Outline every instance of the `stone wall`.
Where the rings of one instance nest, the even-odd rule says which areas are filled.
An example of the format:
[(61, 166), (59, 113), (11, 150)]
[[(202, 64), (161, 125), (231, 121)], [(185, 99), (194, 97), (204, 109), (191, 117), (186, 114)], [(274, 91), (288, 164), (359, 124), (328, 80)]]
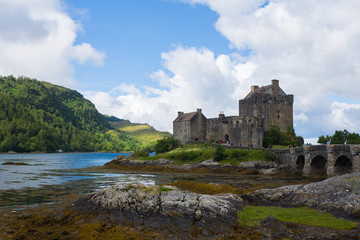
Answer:
[(191, 136), (191, 128), (190, 121), (185, 121), (181, 122), (174, 122), (173, 125), (173, 133), (175, 138), (179, 140), (182, 144), (187, 144), (190, 142)]
[[(250, 117), (244, 117), (244, 118), (236, 116), (225, 117), (224, 115), (221, 115), (217, 118), (207, 119), (207, 132), (206, 130), (207, 139), (213, 140), (217, 140), (228, 141), (238, 146), (246, 146), (251, 145), (255, 147), (261, 147), (263, 138), (263, 119), (254, 118)], [(227, 135), (228, 139), (225, 139)]]
[(283, 96), (279, 95), (278, 96), (274, 96), (267, 94), (253, 94), (250, 98), (241, 100), (239, 100), (239, 116), (251, 116), (264, 118), (264, 128), (267, 129), (272, 125), (278, 125), (281, 131), (287, 131), (288, 126), (293, 127), (293, 95), (287, 95)]

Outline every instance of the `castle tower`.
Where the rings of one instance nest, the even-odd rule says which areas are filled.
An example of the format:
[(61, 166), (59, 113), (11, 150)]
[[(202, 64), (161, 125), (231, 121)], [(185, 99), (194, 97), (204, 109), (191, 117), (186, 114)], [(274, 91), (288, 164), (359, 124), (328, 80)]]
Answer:
[(264, 125), (265, 131), (272, 125), (278, 125), (281, 131), (287, 131), (288, 127), (293, 128), (293, 95), (288, 95), (280, 88), (279, 84), (279, 80), (273, 79), (271, 85), (264, 86), (259, 88), (258, 86), (252, 86), (250, 92), (243, 100), (239, 100), (239, 116), (247, 116), (260, 117), (264, 119)]

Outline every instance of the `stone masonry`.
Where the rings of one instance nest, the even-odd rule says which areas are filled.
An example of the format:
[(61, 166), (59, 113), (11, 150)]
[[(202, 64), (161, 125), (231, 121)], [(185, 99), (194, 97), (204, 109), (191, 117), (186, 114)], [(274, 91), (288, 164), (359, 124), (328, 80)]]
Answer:
[(246, 146), (261, 147), (265, 131), (272, 125), (278, 125), (282, 131), (286, 131), (289, 127), (293, 129), (293, 95), (287, 95), (279, 86), (279, 80), (272, 80), (272, 84), (262, 87), (252, 86), (251, 91), (245, 98), (239, 101), (239, 116), (226, 116), (221, 112), (217, 118), (213, 118), (207, 119), (202, 113), (201, 109), (190, 113), (178, 112), (178, 116), (173, 123), (173, 132), (176, 139), (180, 140), (182, 144), (186, 144), (201, 141), (213, 141), (220, 140), (224, 142), (228, 142), (238, 146)]

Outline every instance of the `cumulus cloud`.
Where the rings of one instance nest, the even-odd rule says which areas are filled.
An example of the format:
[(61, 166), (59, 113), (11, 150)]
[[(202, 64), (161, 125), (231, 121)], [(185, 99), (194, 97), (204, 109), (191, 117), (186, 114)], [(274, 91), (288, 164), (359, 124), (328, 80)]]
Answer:
[[(360, 8), (360, 2), (355, 0), (340, 1), (332, 0), (328, 1), (266, 0), (249, 1), (245, 0), (230, 0), (226, 1), (208, 0), (183, 0), (190, 3), (206, 5), (220, 15), (216, 23), (216, 29), (230, 41), (230, 46), (235, 50), (251, 50), (251, 54), (246, 58), (258, 68), (251, 77), (253, 84), (266, 84), (269, 78), (275, 78), (280, 79), (280, 85), (286, 92), (295, 94), (295, 122), (301, 133), (316, 136), (325, 131), (331, 132), (335, 126), (339, 128), (350, 127), (355, 130), (355, 125), (350, 125), (343, 119), (351, 113), (343, 110), (342, 106), (329, 100), (328, 95), (352, 97), (358, 104), (360, 99), (357, 88), (360, 77), (360, 46), (358, 42), (360, 35), (360, 19), (358, 15)], [(352, 112), (351, 118), (360, 119), (360, 112)], [(325, 130), (323, 126), (332, 127)]]
[[(217, 56), (209, 49), (179, 48), (167, 53), (163, 53), (164, 67), (150, 76), (159, 82), (159, 89), (148, 89), (137, 95), (130, 94), (118, 97), (117, 102), (125, 104), (118, 110), (119, 115), (139, 120), (148, 121), (160, 128), (169, 130), (177, 110), (192, 111), (197, 107), (202, 107), (208, 117), (215, 117), (218, 110), (224, 110), (232, 114), (237, 114), (237, 100), (243, 98), (251, 85), (267, 85), (272, 78), (280, 79), (280, 86), (288, 93), (295, 94), (294, 119), (297, 133), (307, 138), (314, 137), (324, 134), (331, 134), (334, 130), (346, 128), (351, 131), (358, 131), (360, 112), (355, 105), (349, 105), (336, 101), (336, 97), (351, 97), (356, 103), (360, 102), (357, 85), (360, 78), (360, 46), (358, 42), (360, 35), (360, 19), (358, 15), (360, 8), (360, 2), (355, 0), (339, 1), (334, 0), (320, 1), (274, 0), (270, 1), (260, 0), (229, 0), (225, 1), (211, 0), (181, 0), (193, 4), (203, 4), (218, 13), (219, 17), (215, 25), (216, 29), (229, 40), (229, 47), (233, 49), (234, 54)], [(137, 114), (132, 111), (132, 104), (135, 109), (145, 109)], [(240, 52), (248, 52), (251, 54), (241, 56)], [(328, 95), (335, 96), (331, 101)], [(147, 114), (149, 120), (143, 117)]]
[[(194, 48), (185, 48), (180, 46), (171, 51), (161, 55), (164, 63), (164, 70), (157, 71), (151, 75), (151, 78), (165, 88), (157, 88), (145, 87), (145, 89), (139, 89), (132, 85), (122, 85), (114, 89), (108, 93), (102, 92), (84, 92), (85, 96), (93, 102), (101, 112), (105, 112), (117, 116), (136, 122), (146, 122), (162, 130), (172, 131), (172, 121), (176, 118), (178, 110), (188, 112), (196, 111), (197, 108), (202, 108), (205, 115), (209, 117), (215, 117), (220, 111), (224, 111), (228, 115), (234, 115), (238, 114), (237, 100), (240, 99), (240, 95), (244, 95), (250, 90), (248, 77), (251, 76), (255, 68), (252, 63), (241, 63), (227, 55), (223, 55), (215, 56), (213, 52), (205, 48), (198, 49)], [(240, 86), (247, 86), (241, 89)]]
[(81, 27), (78, 23), (71, 19), (63, 9), (61, 0), (35, 0), (31, 1), (21, 0), (0, 0), (0, 51), (2, 56), (0, 59), (0, 75), (23, 75), (67, 86), (74, 86), (74, 70), (73, 61), (82, 63), (90, 63), (98, 66), (102, 65), (105, 55), (104, 53), (96, 50), (88, 43), (84, 43), (77, 45), (74, 44), (77, 34)]

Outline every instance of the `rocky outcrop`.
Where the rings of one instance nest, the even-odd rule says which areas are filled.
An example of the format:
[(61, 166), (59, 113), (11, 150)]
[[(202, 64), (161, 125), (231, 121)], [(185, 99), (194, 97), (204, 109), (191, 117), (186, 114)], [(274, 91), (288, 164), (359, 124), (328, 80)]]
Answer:
[(157, 160), (134, 160), (130, 158), (128, 158), (123, 155), (122, 155), (115, 158), (111, 161), (105, 164), (104, 166), (118, 165), (119, 166), (162, 166), (174, 163), (173, 161), (161, 158)]
[(188, 238), (192, 234), (199, 233), (203, 236), (211, 236), (219, 233), (228, 231), (236, 224), (237, 216), (237, 211), (243, 207), (243, 202), (241, 198), (232, 194), (211, 195), (197, 194), (192, 192), (176, 190), (166, 191), (159, 191), (160, 188), (155, 187), (151, 188), (143, 186), (133, 185), (122, 186), (118, 185), (101, 191), (90, 194), (79, 199), (74, 205), (74, 209), (80, 211), (91, 211), (95, 210), (101, 214), (109, 214), (120, 223), (132, 226), (142, 226), (163, 231), (167, 231), (172, 234), (179, 232), (184, 232), (184, 238)]
[(360, 220), (360, 173), (355, 174), (350, 174), (333, 177), (320, 182), (311, 183), (309, 184), (286, 186), (273, 189), (263, 189), (241, 196), (245, 199), (251, 202), (261, 205), (269, 205), (295, 207), (302, 207), (304, 206), (327, 211), (334, 214), (335, 216), (344, 217), (350, 219)]

